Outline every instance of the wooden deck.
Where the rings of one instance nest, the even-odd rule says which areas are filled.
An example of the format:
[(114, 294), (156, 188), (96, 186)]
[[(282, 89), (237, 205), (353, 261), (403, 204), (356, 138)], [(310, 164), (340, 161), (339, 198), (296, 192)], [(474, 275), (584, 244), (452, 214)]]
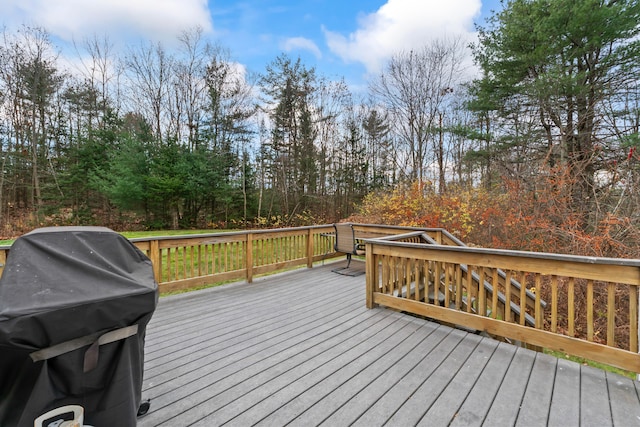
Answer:
[(458, 426), (477, 425), (640, 426), (639, 383), (624, 377), (492, 340), (383, 308), (365, 309), (365, 277), (347, 277), (330, 272), (335, 264), (257, 279), (251, 284), (241, 283), (163, 298), (147, 330), (143, 398), (151, 398), (151, 411), (139, 420), (138, 426), (240, 426), (325, 425)]

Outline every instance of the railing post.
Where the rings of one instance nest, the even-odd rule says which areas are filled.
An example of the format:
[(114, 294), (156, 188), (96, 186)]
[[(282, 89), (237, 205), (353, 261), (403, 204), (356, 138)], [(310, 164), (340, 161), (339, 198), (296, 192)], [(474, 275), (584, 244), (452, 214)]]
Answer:
[(1, 250), (0, 251), (0, 276), (1, 278), (6, 262), (7, 254), (7, 250), (3, 249)]
[[(637, 328), (636, 326), (638, 337), (638, 347), (637, 351), (640, 355), (640, 309), (638, 309), (638, 316), (636, 320), (637, 322)], [(640, 307), (640, 292), (636, 291), (638, 298), (638, 307)], [(640, 382), (640, 373), (636, 373), (636, 380)]]
[(374, 293), (379, 280), (378, 274), (377, 259), (373, 253), (373, 244), (366, 242), (365, 245), (365, 253), (366, 263), (365, 267), (366, 271), (366, 307), (369, 309), (374, 308), (378, 305), (374, 303)]
[(314, 247), (314, 239), (313, 228), (309, 228), (308, 230), (307, 239), (307, 265), (308, 269), (313, 267)]
[(152, 263), (152, 267), (154, 276), (157, 283), (162, 283), (161, 272), (161, 266), (159, 244), (159, 240), (150, 240), (149, 243), (149, 257)]
[(253, 277), (253, 233), (248, 232), (246, 236), (246, 254), (245, 258), (246, 266), (246, 279), (247, 283), (252, 283)]

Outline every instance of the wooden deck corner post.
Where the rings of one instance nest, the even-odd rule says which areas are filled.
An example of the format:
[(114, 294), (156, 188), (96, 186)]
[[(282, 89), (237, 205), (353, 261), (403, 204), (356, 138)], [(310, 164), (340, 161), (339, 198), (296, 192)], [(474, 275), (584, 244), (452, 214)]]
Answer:
[(149, 257), (152, 263), (152, 268), (155, 280), (158, 283), (162, 282), (161, 277), (161, 265), (159, 244), (159, 240), (151, 240), (149, 243)]
[(252, 283), (253, 277), (253, 233), (246, 233), (246, 254), (245, 258), (246, 266), (245, 264), (246, 272), (246, 279), (247, 283)]
[(378, 304), (374, 304), (374, 293), (379, 280), (378, 276), (377, 259), (373, 253), (373, 244), (366, 241), (365, 248), (365, 254), (366, 262), (365, 268), (366, 286), (366, 307), (369, 309), (375, 308)]
[(8, 250), (0, 250), (0, 277), (1, 277), (3, 272), (6, 261), (7, 255)]
[(307, 253), (307, 267), (312, 269), (313, 265), (314, 249), (314, 244), (313, 237), (314, 239), (313, 229), (309, 227), (307, 235), (307, 243), (306, 247)]

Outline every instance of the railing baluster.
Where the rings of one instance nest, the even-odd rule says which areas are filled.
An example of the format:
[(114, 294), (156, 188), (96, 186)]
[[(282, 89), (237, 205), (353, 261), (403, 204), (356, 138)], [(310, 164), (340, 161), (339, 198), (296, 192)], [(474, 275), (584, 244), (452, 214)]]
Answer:
[(167, 281), (171, 281), (175, 279), (172, 273), (172, 248), (166, 248), (167, 254)]
[(512, 279), (512, 274), (511, 270), (506, 270), (505, 273), (505, 310), (504, 317), (506, 322), (511, 322), (511, 318), (512, 312), (510, 308), (511, 300), (511, 293), (512, 287), (511, 283)]
[(189, 249), (190, 261), (189, 263), (190, 267), (189, 276), (184, 276), (187, 277), (193, 277), (195, 273), (195, 247), (190, 245)]
[[(404, 276), (404, 286), (406, 290), (406, 297), (409, 298), (410, 296), (410, 290), (412, 279), (411, 274), (412, 276), (412, 266), (413, 260), (411, 259), (406, 259), (405, 261)], [(402, 286), (400, 289), (400, 296), (402, 296)]]
[(575, 278), (570, 276), (568, 286), (568, 334), (571, 338), (575, 336)]
[(587, 283), (587, 337), (588, 341), (593, 341), (594, 337), (594, 320), (593, 299), (594, 293), (593, 284), (593, 280), (589, 280)]
[(607, 302), (607, 346), (615, 346), (615, 315), (616, 311), (615, 300), (615, 284), (609, 282), (607, 285), (607, 291), (608, 295)]
[(498, 318), (498, 296), (500, 291), (498, 269), (493, 267), (492, 272), (492, 296), (491, 313), (491, 317), (495, 319)]
[(486, 316), (487, 311), (486, 310), (486, 299), (485, 278), (485, 267), (480, 267), (478, 270), (478, 274), (479, 278), (478, 283), (478, 310), (477, 314), (479, 314), (482, 316)]
[(541, 276), (538, 272), (535, 275), (535, 308), (534, 312), (535, 322), (535, 328), (541, 329), (543, 325), (542, 311), (541, 306), (541, 297), (542, 291)]
[(521, 285), (520, 292), (520, 313), (519, 324), (524, 326), (526, 315), (525, 317), (526, 311), (526, 289), (527, 291), (526, 282), (526, 272), (522, 272), (519, 276)]
[(424, 287), (424, 301), (425, 303), (429, 303), (429, 293), (431, 288), (431, 284), (430, 282), (431, 278), (430, 267), (430, 261), (424, 261), (423, 264)]
[(463, 283), (462, 270), (461, 265), (457, 264), (455, 266), (455, 271), (456, 293), (455, 297), (456, 301), (456, 310), (462, 310)]
[(205, 243), (205, 244), (201, 245), (202, 249), (202, 253), (203, 259), (202, 261), (203, 265), (203, 270), (202, 274), (206, 276), (209, 275), (209, 245)]
[(629, 338), (629, 351), (636, 353), (640, 351), (638, 347), (638, 314), (639, 316), (638, 307), (638, 287), (634, 285), (629, 285), (629, 331), (630, 329)]
[(449, 308), (451, 304), (451, 295), (452, 271), (452, 267), (450, 263), (445, 263), (444, 266), (445, 281), (444, 288), (444, 306)]
[(433, 282), (434, 284), (433, 297), (434, 301), (434, 305), (440, 306), (440, 301), (439, 299), (441, 283), (441, 262), (435, 262), (434, 269), (434, 278)]
[(223, 246), (223, 271), (228, 273), (229, 269), (229, 242), (225, 242)]
[(187, 256), (187, 246), (182, 246), (182, 272), (183, 274), (181, 278), (186, 278), (188, 277), (187, 272), (187, 265), (188, 261)]
[(400, 274), (401, 265), (400, 264), (400, 258), (392, 257), (391, 256), (390, 261), (392, 264), (392, 279), (390, 292), (393, 293), (391, 294), (395, 293), (398, 284), (401, 279)]
[(387, 255), (383, 255), (381, 263), (382, 263), (382, 293), (386, 294), (390, 293), (390, 281), (392, 280), (391, 271), (390, 259)]
[(416, 260), (414, 262), (414, 272), (413, 270), (414, 278), (414, 291), (413, 296), (414, 300), (419, 301), (420, 301), (420, 284), (422, 280), (420, 267), (422, 263), (422, 261)]
[(551, 331), (555, 333), (557, 332), (558, 314), (558, 279), (556, 275), (551, 275), (551, 289), (552, 293), (551, 304)]
[(466, 290), (467, 296), (466, 309), (467, 313), (471, 313), (472, 309), (473, 301), (473, 268), (471, 265), (467, 265)]

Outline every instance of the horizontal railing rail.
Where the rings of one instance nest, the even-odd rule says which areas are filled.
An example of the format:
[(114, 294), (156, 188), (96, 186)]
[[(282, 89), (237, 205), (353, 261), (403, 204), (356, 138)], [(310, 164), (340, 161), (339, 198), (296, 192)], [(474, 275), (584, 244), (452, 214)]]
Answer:
[[(367, 277), (367, 307), (381, 305), (509, 339), (582, 357), (635, 372), (640, 372), (640, 357), (638, 353), (638, 287), (640, 283), (640, 260), (630, 260), (535, 253), (419, 243), (391, 241), (387, 239), (371, 239), (366, 241)], [(504, 310), (507, 305), (516, 306), (523, 315), (516, 315), (513, 310)], [(527, 304), (528, 292), (534, 296), (534, 305)], [(518, 291), (511, 285), (515, 281), (522, 285)], [(504, 295), (504, 302), (500, 301), (499, 295)], [(487, 284), (497, 292), (490, 292)], [(440, 298), (428, 297), (440, 294)], [(543, 300), (548, 303), (544, 310)]]

